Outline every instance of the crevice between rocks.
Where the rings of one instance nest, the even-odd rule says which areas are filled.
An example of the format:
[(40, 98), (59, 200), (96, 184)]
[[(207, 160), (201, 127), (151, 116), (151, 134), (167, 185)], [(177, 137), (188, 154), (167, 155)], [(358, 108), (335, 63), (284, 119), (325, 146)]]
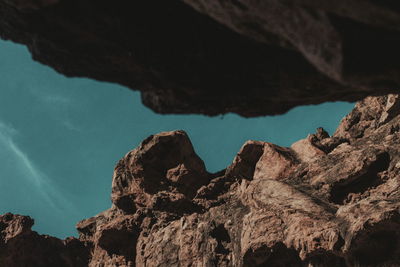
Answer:
[(249, 249), (245, 254), (243, 258), (243, 267), (269, 267), (273, 266), (292, 267), (302, 267), (302, 262), (297, 251), (291, 248), (287, 248), (283, 243), (278, 243), (271, 248), (265, 246), (255, 249)]
[(348, 254), (348, 261), (351, 266), (399, 266), (400, 262), (400, 246), (399, 242), (400, 238), (400, 214), (395, 214), (389, 218), (373, 226), (366, 226), (364, 230), (357, 235), (353, 242)]
[(330, 201), (336, 204), (343, 204), (347, 198), (350, 193), (361, 194), (371, 188), (375, 188), (385, 182), (380, 178), (379, 173), (383, 171), (388, 169), (390, 164), (390, 156), (388, 152), (384, 152), (384, 153), (377, 155), (376, 160), (370, 164), (365, 173), (357, 176), (340, 181), (334, 184), (331, 190), (330, 197)]

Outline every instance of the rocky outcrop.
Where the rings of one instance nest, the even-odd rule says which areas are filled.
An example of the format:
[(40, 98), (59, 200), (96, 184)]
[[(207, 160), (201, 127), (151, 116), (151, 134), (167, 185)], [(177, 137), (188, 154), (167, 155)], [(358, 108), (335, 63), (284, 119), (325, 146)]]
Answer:
[(201, 159), (197, 156), (187, 135), (182, 131), (166, 132), (151, 136), (120, 160), (115, 169), (112, 186), (112, 207), (103, 213), (78, 223), (79, 239), (72, 238), (63, 241), (30, 231), (33, 221), (29, 217), (7, 214), (0, 217), (0, 266), (39, 266), (321, 266), (400, 266), (400, 111), (398, 94), (381, 97), (369, 97), (358, 103), (353, 111), (342, 121), (335, 134), (331, 136), (320, 127), (315, 133), (287, 148), (260, 141), (249, 141), (245, 143), (233, 162), (226, 170), (213, 174), (208, 173)]
[(282, 113), (297, 105), (313, 104), (337, 100), (355, 101), (370, 95), (380, 95), (397, 91), (400, 85), (400, 55), (397, 50), (400, 44), (400, 4), (394, 0), (379, 1), (367, 0), (266, 0), (262, 1), (246, 0), (219, 1), (207, 0), (174, 0), (120, 1), (114, 4), (104, 0), (0, 0), (0, 37), (27, 45), (34, 59), (50, 66), (68, 76), (88, 77), (100, 80), (118, 83), (142, 92), (142, 103), (160, 113), (200, 113), (210, 115), (232, 112), (245, 116), (254, 116)]
[(74, 238), (68, 238), (65, 240), (60, 240), (56, 238), (44, 235), (40, 235), (30, 229), (34, 222), (30, 217), (10, 214), (12, 213), (8, 213), (0, 216), (0, 266), (18, 267), (29, 266), (41, 266), (82, 267), (87, 266), (91, 245)]

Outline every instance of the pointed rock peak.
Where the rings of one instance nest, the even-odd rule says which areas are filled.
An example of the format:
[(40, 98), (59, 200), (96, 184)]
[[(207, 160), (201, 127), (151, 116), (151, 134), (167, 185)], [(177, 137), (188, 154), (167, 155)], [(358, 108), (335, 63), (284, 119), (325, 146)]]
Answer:
[(264, 178), (275, 179), (280, 180), (288, 177), (293, 170), (295, 166), (299, 163), (291, 149), (282, 147), (269, 143), (265, 143), (263, 148), (263, 152), (256, 165), (254, 175), (254, 179), (260, 179)]
[(250, 140), (243, 145), (231, 164), (227, 169), (226, 176), (232, 177), (238, 179), (243, 179), (252, 180), (254, 175), (255, 167), (258, 161), (262, 155), (265, 143), (260, 141), (254, 141)]

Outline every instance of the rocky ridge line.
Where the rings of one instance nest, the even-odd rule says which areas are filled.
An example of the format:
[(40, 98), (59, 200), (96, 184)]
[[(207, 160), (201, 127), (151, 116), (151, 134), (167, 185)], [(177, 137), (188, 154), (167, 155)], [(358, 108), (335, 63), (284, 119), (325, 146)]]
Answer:
[(315, 133), (287, 148), (260, 141), (247, 141), (226, 170), (213, 174), (207, 172), (203, 162), (196, 154), (188, 137), (183, 131), (166, 132), (151, 136), (120, 160), (115, 169), (112, 184), (112, 207), (98, 215), (78, 223), (79, 239), (71, 238), (64, 241), (32, 232), (30, 228), (34, 222), (29, 217), (9, 214), (0, 216), (0, 266), (18, 267), (25, 266), (86, 266), (247, 266), (400, 266), (400, 99), (398, 95), (388, 95), (381, 97), (369, 97), (358, 103), (352, 112), (343, 119), (336, 132), (331, 136), (320, 127)]

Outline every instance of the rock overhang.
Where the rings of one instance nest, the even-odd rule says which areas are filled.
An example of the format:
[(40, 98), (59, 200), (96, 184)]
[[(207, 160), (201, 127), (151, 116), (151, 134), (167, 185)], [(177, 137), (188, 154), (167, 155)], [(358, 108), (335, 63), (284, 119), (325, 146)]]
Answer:
[(398, 91), (400, 83), (400, 56), (396, 49), (400, 43), (400, 10), (397, 3), (352, 0), (348, 1), (282, 1), (270, 0), (261, 2), (248, 0), (217, 2), (209, 0), (137, 1), (123, 1), (111, 6), (108, 1), (75, 0), (65, 1), (1, 0), (0, 5), (0, 37), (27, 45), (34, 59), (52, 67), (64, 75), (90, 78), (117, 83), (142, 92), (142, 103), (159, 113), (195, 113), (214, 115), (232, 112), (248, 117), (283, 113), (298, 105), (316, 104), (328, 101), (357, 101), (369, 95), (381, 95)]

